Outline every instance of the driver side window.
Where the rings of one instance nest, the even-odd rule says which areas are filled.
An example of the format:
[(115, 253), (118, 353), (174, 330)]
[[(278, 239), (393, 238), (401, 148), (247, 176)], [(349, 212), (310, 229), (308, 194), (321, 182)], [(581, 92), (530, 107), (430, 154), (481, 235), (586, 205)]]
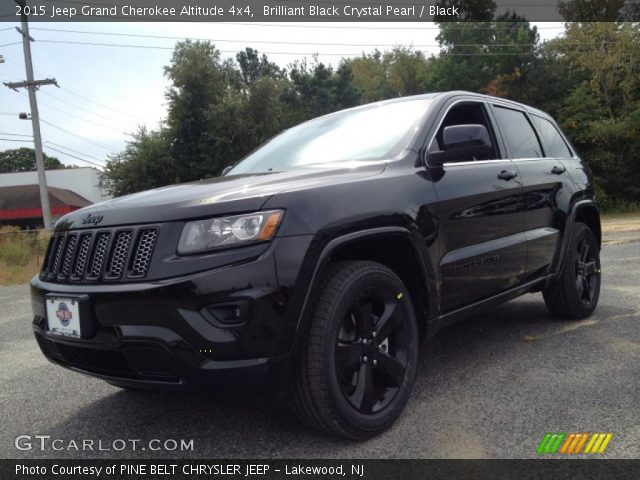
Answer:
[(469, 161), (499, 159), (500, 157), (496, 145), (495, 136), (483, 103), (468, 102), (454, 105), (447, 113), (429, 148), (429, 153), (444, 152), (448, 150), (443, 140), (444, 129), (449, 126), (464, 125), (480, 125), (484, 126), (489, 134), (492, 146), (490, 151), (479, 155), (468, 153), (460, 155), (455, 161)]

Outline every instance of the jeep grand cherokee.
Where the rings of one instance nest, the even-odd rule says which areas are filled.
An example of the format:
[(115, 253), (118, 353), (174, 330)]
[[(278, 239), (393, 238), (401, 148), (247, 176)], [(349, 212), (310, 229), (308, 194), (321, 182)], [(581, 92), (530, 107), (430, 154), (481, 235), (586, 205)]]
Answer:
[(419, 341), (459, 319), (528, 292), (541, 291), (550, 311), (560, 318), (581, 319), (593, 313), (599, 297), (601, 230), (590, 171), (548, 114), (514, 102), (463, 92), (449, 92), (389, 100), (321, 116), (285, 131), (243, 159), (221, 177), (119, 197), (69, 214), (57, 221), (41, 272), (31, 282), (34, 334), (45, 356), (55, 363), (124, 388), (153, 389), (201, 387), (222, 395), (287, 397), (300, 418), (317, 429), (348, 438), (366, 438), (390, 426), (405, 407), (415, 380)]

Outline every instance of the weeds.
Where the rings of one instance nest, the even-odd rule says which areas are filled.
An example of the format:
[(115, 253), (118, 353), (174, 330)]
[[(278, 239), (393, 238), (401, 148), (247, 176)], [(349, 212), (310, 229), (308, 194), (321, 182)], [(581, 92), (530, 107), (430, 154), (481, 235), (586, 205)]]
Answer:
[(40, 230), (27, 231), (11, 226), (0, 227), (0, 285), (9, 285), (27, 283), (40, 269), (51, 232)]

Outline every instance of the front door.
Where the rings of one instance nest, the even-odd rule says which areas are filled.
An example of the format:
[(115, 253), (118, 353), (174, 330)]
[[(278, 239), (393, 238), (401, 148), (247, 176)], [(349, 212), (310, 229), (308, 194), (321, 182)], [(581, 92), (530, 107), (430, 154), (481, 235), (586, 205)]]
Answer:
[(522, 186), (515, 164), (502, 153), (504, 147), (499, 143), (485, 102), (463, 101), (450, 106), (428, 148), (429, 152), (437, 151), (440, 147), (443, 129), (447, 126), (461, 124), (480, 124), (486, 127), (493, 142), (493, 153), (486, 158), (462, 158), (443, 164), (440, 178), (434, 183), (437, 202), (435, 207), (437, 216), (440, 222), (438, 232), (440, 259), (439, 263), (441, 290), (441, 313), (449, 312), (504, 291), (519, 284), (523, 278), (526, 262), (526, 239), (523, 232), (524, 215), (522, 209)]

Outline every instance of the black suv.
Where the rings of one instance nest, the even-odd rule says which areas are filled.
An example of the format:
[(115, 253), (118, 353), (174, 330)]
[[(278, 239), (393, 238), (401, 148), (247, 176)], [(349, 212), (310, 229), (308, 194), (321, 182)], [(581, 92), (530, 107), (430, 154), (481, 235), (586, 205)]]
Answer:
[(53, 362), (128, 389), (204, 388), (221, 395), (289, 399), (299, 417), (315, 428), (349, 438), (366, 438), (390, 426), (406, 405), (415, 379), (419, 340), (468, 315), (529, 292), (540, 291), (553, 315), (574, 320), (593, 313), (599, 296), (601, 229), (590, 172), (548, 114), (511, 101), (464, 92), (449, 92), (408, 97), (366, 105), (317, 118), (283, 132), (246, 157), (223, 176), (198, 182), (161, 188), (110, 200), (66, 215), (58, 221), (40, 274), (31, 281), (35, 336), (44, 354)]

